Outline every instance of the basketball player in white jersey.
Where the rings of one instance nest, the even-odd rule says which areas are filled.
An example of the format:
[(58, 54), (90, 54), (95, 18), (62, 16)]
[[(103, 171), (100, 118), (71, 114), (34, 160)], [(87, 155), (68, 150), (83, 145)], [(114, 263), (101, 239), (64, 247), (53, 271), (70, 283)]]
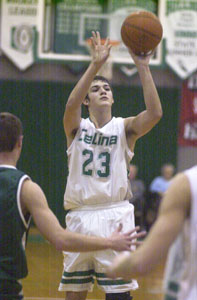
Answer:
[[(149, 65), (150, 56), (144, 57), (137, 57), (131, 53), (137, 67), (143, 88), (146, 109), (135, 117), (129, 117), (125, 119), (112, 117), (111, 107), (114, 102), (112, 91), (108, 81), (103, 77), (95, 77), (97, 73), (109, 56), (111, 47), (109, 39), (102, 46), (99, 32), (92, 32), (92, 60), (88, 68), (71, 93), (67, 102), (64, 117), (64, 128), (67, 140), (69, 172), (64, 200), (64, 206), (66, 210), (70, 210), (66, 218), (66, 226), (69, 231), (83, 233), (89, 235), (96, 235), (104, 237), (110, 233), (119, 223), (123, 223), (123, 232), (134, 227), (134, 207), (128, 202), (132, 195), (129, 189), (127, 169), (134, 154), (134, 149), (137, 139), (150, 131), (160, 119), (162, 115), (162, 110), (159, 97), (150, 72)], [(87, 292), (92, 290), (94, 278), (96, 278), (98, 285), (106, 294), (106, 300), (131, 300), (130, 291), (139, 287), (135, 279), (125, 281), (121, 278), (114, 280), (109, 279), (105, 274), (106, 268), (118, 253), (114, 251), (107, 251), (83, 253), (65, 253), (64, 268), (59, 290), (66, 291), (66, 300), (86, 300)], [(89, 118), (85, 119), (81, 118), (81, 107), (82, 103), (88, 108)]]
[(197, 299), (197, 165), (184, 172), (177, 174), (173, 180), (162, 201), (158, 218), (156, 222), (151, 229), (142, 246), (139, 247), (136, 252), (128, 256), (121, 255), (115, 259), (108, 271), (108, 275), (113, 278), (121, 276), (126, 279), (131, 278), (137, 275), (142, 275), (148, 272), (162, 259), (168, 254), (165, 273), (164, 288), (164, 300), (193, 300)]

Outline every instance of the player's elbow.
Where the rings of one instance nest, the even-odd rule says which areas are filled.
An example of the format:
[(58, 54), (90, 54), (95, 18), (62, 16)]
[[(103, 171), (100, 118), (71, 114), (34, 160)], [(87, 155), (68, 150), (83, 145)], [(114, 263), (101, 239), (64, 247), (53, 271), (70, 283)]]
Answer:
[(58, 251), (62, 251), (67, 250), (67, 245), (66, 240), (62, 234), (60, 234), (56, 236), (55, 245), (56, 250)]
[(143, 276), (147, 274), (151, 271), (151, 267), (145, 264), (141, 263), (139, 263), (136, 267), (136, 272), (139, 276)]
[(157, 116), (159, 120), (161, 119), (163, 115), (163, 111), (162, 108), (160, 108), (157, 113)]
[(143, 276), (147, 274), (152, 270), (153, 266), (154, 265), (150, 263), (150, 260), (147, 260), (146, 257), (142, 258), (141, 254), (140, 256), (133, 259), (132, 264), (132, 273), (138, 276)]
[(154, 124), (157, 124), (160, 120), (162, 118), (163, 114), (162, 108), (156, 110), (152, 112), (151, 111), (152, 117)]
[(156, 110), (155, 109), (154, 115), (155, 119), (159, 120), (158, 121), (162, 118), (163, 114), (162, 108), (161, 107), (159, 108)]

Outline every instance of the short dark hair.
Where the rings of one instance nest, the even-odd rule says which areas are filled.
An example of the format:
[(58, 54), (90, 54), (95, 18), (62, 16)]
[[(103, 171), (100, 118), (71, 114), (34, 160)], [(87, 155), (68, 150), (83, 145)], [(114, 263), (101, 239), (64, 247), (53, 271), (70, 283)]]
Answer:
[(93, 80), (94, 81), (99, 81), (97, 80), (102, 81), (108, 83), (110, 86), (110, 84), (109, 80), (105, 77), (100, 75), (96, 75)]
[(20, 136), (22, 136), (23, 132), (22, 124), (19, 118), (12, 114), (8, 112), (1, 112), (0, 115), (0, 152), (12, 152)]

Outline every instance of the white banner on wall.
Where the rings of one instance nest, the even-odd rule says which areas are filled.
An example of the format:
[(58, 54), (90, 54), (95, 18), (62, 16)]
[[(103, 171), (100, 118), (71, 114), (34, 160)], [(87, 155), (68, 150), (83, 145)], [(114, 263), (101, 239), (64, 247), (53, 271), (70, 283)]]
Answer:
[(164, 37), (166, 40), (166, 49), (165, 60), (168, 65), (175, 71), (180, 78), (184, 79), (191, 75), (195, 71), (197, 70), (197, 0), (160, 0), (161, 17), (161, 21), (163, 25), (164, 29)]
[(34, 47), (36, 38), (36, 34), (39, 20), (39, 16), (41, 9), (39, 9), (43, 2), (43, 0), (30, 0), (26, 1), (20, 0), (1, 0), (1, 49), (5, 54), (20, 70), (24, 70), (34, 63)]

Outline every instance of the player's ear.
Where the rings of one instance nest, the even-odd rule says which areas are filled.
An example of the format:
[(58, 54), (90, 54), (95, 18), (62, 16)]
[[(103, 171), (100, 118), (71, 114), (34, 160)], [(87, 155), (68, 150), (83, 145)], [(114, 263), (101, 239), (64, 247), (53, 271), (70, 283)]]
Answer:
[(23, 140), (23, 136), (21, 135), (18, 139), (17, 144), (16, 142), (16, 146), (19, 148), (22, 148)]
[(88, 106), (90, 101), (89, 102), (89, 98), (87, 97), (83, 100), (83, 104), (86, 106)]

